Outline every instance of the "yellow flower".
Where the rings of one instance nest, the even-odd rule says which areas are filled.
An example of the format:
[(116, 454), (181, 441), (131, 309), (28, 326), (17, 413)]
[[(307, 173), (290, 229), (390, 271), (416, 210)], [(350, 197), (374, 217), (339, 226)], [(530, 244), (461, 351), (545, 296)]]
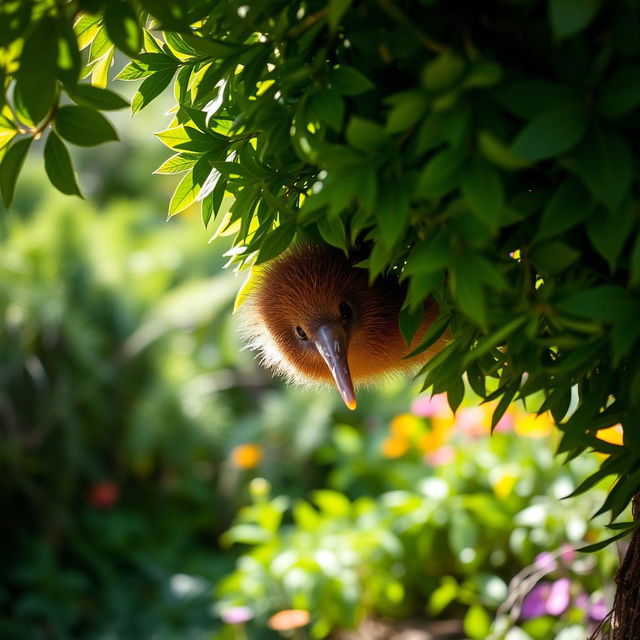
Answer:
[(392, 436), (400, 438), (409, 438), (415, 435), (419, 431), (421, 424), (420, 420), (416, 416), (406, 413), (395, 416), (390, 423), (390, 429)]
[(505, 498), (512, 493), (518, 479), (517, 475), (510, 473), (501, 473), (498, 478), (493, 484), (493, 488), (495, 495), (499, 498)]
[(604, 429), (598, 430), (596, 434), (597, 438), (605, 442), (617, 445), (623, 445), (623, 429), (621, 424), (618, 424), (611, 427)]
[(272, 629), (278, 631), (286, 631), (306, 626), (311, 619), (308, 611), (296, 609), (292, 609), (290, 610), (284, 610), (277, 613), (270, 617), (268, 621), (268, 626)]
[(441, 435), (442, 439), (450, 432), (454, 426), (456, 422), (454, 415), (451, 413), (445, 414), (431, 418), (431, 423), (433, 431)]
[(252, 444), (242, 444), (233, 448), (231, 452), (231, 461), (238, 468), (247, 470), (255, 468), (262, 461), (262, 450), (258, 445)]
[(549, 436), (552, 433), (554, 424), (548, 411), (538, 416), (533, 413), (520, 413), (515, 417), (514, 428), (515, 432), (521, 436), (533, 438), (541, 438)]
[(399, 458), (409, 451), (410, 443), (406, 438), (394, 436), (388, 436), (382, 443), (382, 455), (387, 458)]

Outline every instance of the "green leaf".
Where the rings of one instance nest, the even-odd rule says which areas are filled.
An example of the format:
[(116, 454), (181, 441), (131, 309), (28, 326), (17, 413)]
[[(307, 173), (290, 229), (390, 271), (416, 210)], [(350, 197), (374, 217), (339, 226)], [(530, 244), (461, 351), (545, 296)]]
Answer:
[(503, 76), (503, 70), (501, 66), (495, 62), (487, 60), (479, 60), (481, 61), (475, 62), (464, 78), (463, 86), (466, 88), (474, 88), (492, 86), (501, 83)]
[(536, 236), (536, 241), (556, 236), (572, 228), (587, 218), (593, 210), (593, 203), (588, 192), (575, 178), (566, 180), (556, 191), (544, 210), (540, 222)]
[(353, 147), (362, 151), (369, 152), (377, 152), (389, 145), (390, 139), (384, 129), (376, 122), (366, 119), (358, 117), (351, 117), (346, 129), (346, 138), (348, 143)]
[(473, 212), (483, 222), (490, 228), (496, 230), (500, 225), (500, 219), (504, 204), (504, 189), (498, 172), (480, 158), (475, 158), (467, 166), (462, 176), (462, 192), (467, 203)]
[(635, 286), (640, 285), (640, 232), (637, 233), (631, 256), (631, 260), (629, 281), (630, 285)]
[(418, 196), (429, 197), (438, 197), (443, 195), (457, 186), (460, 177), (461, 169), (465, 159), (463, 151), (449, 148), (439, 152), (431, 157), (419, 175), (416, 190)]
[(634, 312), (640, 312), (640, 298), (634, 295), (622, 287), (613, 285), (604, 285), (575, 293), (560, 302), (555, 306), (562, 312), (600, 321), (614, 322), (619, 316)]
[(81, 195), (74, 172), (71, 157), (68, 150), (55, 131), (51, 130), (47, 138), (44, 150), (44, 161), (46, 173), (54, 187), (63, 193), (73, 195)]
[(531, 252), (531, 260), (538, 270), (544, 275), (551, 275), (559, 273), (563, 271), (576, 261), (581, 253), (561, 242), (546, 242), (535, 246)]
[(133, 60), (124, 67), (115, 77), (115, 79), (126, 81), (131, 81), (141, 79), (152, 75), (155, 71), (147, 65), (136, 60)]
[(129, 106), (129, 102), (119, 95), (109, 90), (86, 84), (79, 84), (68, 91), (69, 95), (73, 101), (77, 104), (93, 107), (99, 110), (117, 110)]
[(91, 81), (92, 85), (101, 88), (105, 88), (108, 82), (109, 69), (110, 69), (113, 59), (115, 50), (115, 46), (111, 45), (103, 56), (99, 59), (96, 62), (91, 69)]
[(484, 640), (489, 634), (491, 626), (491, 618), (482, 606), (478, 605), (472, 605), (468, 610), (464, 618), (463, 623), (465, 634), (472, 639)]
[(412, 309), (422, 305), (427, 297), (432, 293), (441, 288), (444, 278), (443, 271), (435, 271), (437, 272), (419, 273), (415, 274), (409, 280), (409, 284), (405, 304)]
[(0, 162), (0, 191), (5, 207), (9, 207), (13, 200), (16, 182), (23, 165), (33, 138), (27, 137), (15, 141), (9, 148)]
[(351, 5), (353, 0), (330, 0), (329, 7), (328, 20), (331, 30), (335, 32), (343, 16)]
[(91, 43), (88, 60), (90, 63), (100, 59), (108, 53), (114, 46), (112, 42), (110, 41), (104, 26), (101, 26), (95, 35)]
[(468, 352), (463, 361), (465, 366), (481, 357), (481, 356), (504, 343), (504, 341), (527, 321), (528, 316), (520, 316), (508, 322), (492, 333), (479, 340), (477, 344), (472, 350)]
[(32, 0), (16, 0), (12, 2), (0, 2), (0, 47), (4, 47), (17, 40), (29, 25), (31, 17), (33, 5)]
[(410, 205), (410, 194), (407, 185), (401, 182), (388, 182), (380, 185), (380, 189), (375, 207), (376, 217), (381, 234), (379, 241), (391, 249), (397, 241), (402, 239), (405, 234), (409, 219)]
[(56, 22), (51, 18), (45, 17), (36, 23), (25, 41), (20, 60), (20, 67), (16, 75), (16, 83), (15, 90), (16, 96), (32, 124), (40, 122), (52, 108), (56, 93), (56, 63), (58, 55), (57, 30)]
[(448, 237), (441, 233), (434, 233), (429, 237), (418, 242), (411, 250), (407, 258), (403, 271), (403, 277), (419, 273), (428, 273), (440, 271), (448, 265), (451, 259), (451, 249)]
[(177, 153), (169, 158), (159, 167), (153, 172), (156, 174), (175, 174), (184, 172), (191, 169), (201, 157), (199, 154), (185, 153)]
[(487, 325), (487, 310), (486, 293), (477, 273), (472, 264), (460, 258), (453, 266), (451, 270), (449, 284), (453, 297), (457, 304), (458, 309), (462, 312), (481, 328), (486, 331)]
[(79, 18), (74, 24), (73, 28), (77, 41), (78, 47), (81, 51), (90, 45), (97, 34), (101, 27), (101, 16), (84, 13)]
[(520, 386), (520, 377), (514, 381), (508, 384), (504, 387), (504, 391), (501, 398), (492, 415), (491, 424), (491, 433), (495, 429), (511, 403)]
[(640, 525), (640, 521), (635, 521), (633, 525), (611, 537), (596, 543), (578, 548), (576, 551), (583, 553), (594, 553), (605, 548), (614, 542), (627, 536)]
[(610, 208), (615, 208), (620, 204), (630, 189), (633, 171), (633, 163), (631, 151), (629, 145), (625, 139), (615, 131), (602, 127), (593, 127), (573, 154), (576, 173), (595, 198)]
[(407, 91), (399, 94), (394, 94), (387, 99), (393, 105), (388, 114), (385, 128), (388, 133), (399, 133), (413, 126), (426, 113), (428, 106), (428, 98), (422, 91)]
[(309, 103), (314, 112), (319, 119), (325, 122), (333, 129), (338, 132), (341, 131), (344, 119), (345, 107), (344, 101), (337, 90), (329, 88), (316, 92), (312, 95)]
[(218, 214), (222, 204), (225, 195), (227, 183), (227, 178), (218, 180), (212, 192), (205, 197), (202, 201), (201, 214), (206, 229), (212, 216), (215, 218)]
[(529, 120), (576, 102), (578, 98), (569, 86), (552, 82), (533, 80), (526, 80), (509, 83), (496, 88), (493, 92), (495, 99), (510, 112), (523, 119)]
[(552, 28), (555, 35), (559, 40), (575, 34), (581, 31), (588, 26), (593, 19), (599, 8), (600, 0), (550, 0), (549, 5), (549, 16)]
[(347, 251), (347, 238), (344, 223), (340, 216), (330, 216), (324, 215), (316, 223), (319, 232), (324, 241), (331, 245), (343, 250)]
[(600, 87), (596, 104), (598, 110), (605, 118), (614, 119), (626, 114), (640, 104), (640, 84), (637, 80), (640, 76), (640, 66), (625, 66), (615, 69), (611, 77)]
[(523, 168), (530, 164), (528, 161), (524, 160), (514, 153), (508, 145), (487, 131), (480, 131), (478, 134), (478, 147), (483, 156), (493, 164), (504, 169), (511, 170), (515, 170)]
[(189, 172), (185, 174), (177, 186), (173, 194), (169, 204), (168, 217), (170, 218), (196, 202), (201, 189), (210, 173), (211, 169), (209, 163), (202, 158)]
[(160, 95), (169, 85), (175, 73), (175, 69), (165, 69), (167, 70), (158, 71), (144, 80), (137, 91), (132, 100), (131, 106), (132, 114), (134, 114), (149, 104), (154, 99)]
[(213, 137), (203, 133), (196, 129), (189, 126), (180, 125), (155, 134), (162, 143), (169, 148), (182, 151), (197, 152), (207, 152), (212, 150), (216, 143), (216, 141)]
[[(404, 358), (411, 358), (425, 351), (439, 340), (448, 328), (451, 318), (449, 314), (441, 310), (441, 311), (438, 317), (429, 327), (422, 338), (420, 344), (412, 351)], [(413, 309), (419, 309), (420, 313), (424, 313), (422, 305), (416, 305)], [(411, 303), (409, 297), (407, 297), (407, 303)], [(423, 301), (426, 296), (422, 296)]]
[(276, 257), (282, 253), (290, 244), (295, 234), (296, 226), (294, 220), (289, 220), (279, 226), (265, 237), (256, 260), (256, 264), (260, 264)]
[(412, 309), (406, 305), (401, 311), (399, 315), (399, 326), (400, 332), (408, 347), (410, 345), (417, 331), (420, 327), (424, 318), (424, 310), (419, 307)]
[(632, 203), (627, 202), (614, 211), (601, 209), (591, 216), (587, 223), (586, 229), (588, 237), (593, 246), (608, 263), (611, 271), (613, 271), (626, 243), (635, 221), (635, 209)]
[(346, 65), (342, 65), (331, 70), (329, 75), (329, 79), (331, 87), (338, 91), (340, 94), (350, 96), (366, 92), (376, 87), (368, 78), (359, 71), (352, 67)]
[(95, 146), (110, 141), (118, 139), (117, 133), (109, 121), (96, 110), (85, 106), (64, 106), (59, 108), (54, 121), (54, 126), (59, 136), (77, 146)]
[(121, 0), (109, 0), (105, 7), (104, 16), (104, 24), (110, 40), (114, 44), (122, 51), (131, 57), (136, 57), (142, 48), (143, 42), (143, 35), (138, 16), (132, 6), (128, 3)]
[(423, 87), (430, 91), (437, 92), (444, 91), (455, 85), (461, 78), (465, 69), (465, 63), (463, 59), (450, 52), (446, 51), (437, 56), (434, 60), (427, 64), (422, 73), (421, 79)]
[(560, 155), (573, 147), (583, 136), (587, 121), (585, 111), (579, 107), (567, 106), (544, 114), (531, 121), (517, 136), (512, 147), (514, 153), (524, 159), (531, 161), (537, 161)]
[(82, 65), (80, 53), (75, 33), (73, 29), (67, 20), (60, 18), (56, 20), (57, 52), (57, 59), (56, 63), (57, 71), (57, 77), (64, 83), (69, 86), (73, 86), (77, 83)]

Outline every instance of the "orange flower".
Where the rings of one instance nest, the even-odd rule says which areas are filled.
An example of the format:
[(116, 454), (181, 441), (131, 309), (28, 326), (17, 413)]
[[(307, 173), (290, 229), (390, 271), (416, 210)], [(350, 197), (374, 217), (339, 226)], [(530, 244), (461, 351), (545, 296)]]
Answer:
[(420, 428), (421, 424), (420, 420), (416, 416), (406, 413), (395, 416), (390, 423), (390, 430), (393, 436), (400, 438), (406, 438), (414, 436)]
[(514, 428), (515, 432), (521, 436), (533, 438), (541, 438), (549, 436), (552, 433), (554, 424), (548, 411), (538, 416), (533, 413), (520, 413), (515, 417)]
[(621, 424), (618, 424), (611, 427), (605, 429), (597, 430), (596, 437), (605, 442), (617, 445), (623, 445), (623, 429)]
[(420, 448), (423, 453), (427, 454), (432, 453), (439, 449), (442, 445), (444, 440), (444, 435), (439, 431), (434, 431), (426, 432), (420, 439)]
[(398, 458), (404, 455), (409, 450), (410, 444), (406, 438), (394, 436), (388, 436), (382, 443), (382, 455), (387, 458)]
[(310, 613), (304, 610), (293, 609), (289, 610), (284, 610), (277, 613), (270, 617), (268, 621), (268, 626), (272, 629), (278, 631), (286, 631), (302, 627), (308, 624), (310, 620)]
[(231, 461), (238, 468), (247, 470), (255, 468), (262, 461), (262, 450), (258, 445), (250, 444), (243, 444), (233, 448), (231, 452)]

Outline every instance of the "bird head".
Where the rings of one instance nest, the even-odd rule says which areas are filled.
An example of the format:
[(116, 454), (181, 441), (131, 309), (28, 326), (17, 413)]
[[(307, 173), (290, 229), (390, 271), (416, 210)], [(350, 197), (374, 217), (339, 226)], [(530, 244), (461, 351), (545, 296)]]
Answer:
[(250, 345), (261, 353), (263, 363), (293, 381), (305, 383), (334, 383), (348, 408), (356, 409), (355, 388), (395, 371), (410, 368), (416, 364), (403, 359), (408, 350), (399, 332), (398, 315), (405, 295), (396, 278), (380, 278), (369, 286), (367, 270), (354, 267), (353, 262), (339, 250), (323, 245), (301, 245), (268, 263), (261, 272), (249, 302), (249, 316), (246, 327)]

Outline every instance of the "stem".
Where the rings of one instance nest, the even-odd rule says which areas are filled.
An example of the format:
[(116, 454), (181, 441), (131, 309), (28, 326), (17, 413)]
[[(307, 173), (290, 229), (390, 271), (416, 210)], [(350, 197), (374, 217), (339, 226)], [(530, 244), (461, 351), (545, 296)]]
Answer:
[(394, 20), (408, 29), (420, 43), (423, 47), (435, 53), (442, 53), (447, 51), (447, 47), (425, 35), (405, 13), (391, 0), (378, 0), (378, 4), (381, 9)]
[(308, 16), (299, 24), (291, 29), (287, 34), (287, 39), (294, 39), (302, 34), (328, 15), (328, 7), (322, 10)]
[(40, 125), (36, 128), (31, 130), (32, 135), (34, 140), (38, 140), (41, 136), (44, 131), (54, 118), (57, 113), (58, 108), (59, 104), (59, 94), (46, 117)]

